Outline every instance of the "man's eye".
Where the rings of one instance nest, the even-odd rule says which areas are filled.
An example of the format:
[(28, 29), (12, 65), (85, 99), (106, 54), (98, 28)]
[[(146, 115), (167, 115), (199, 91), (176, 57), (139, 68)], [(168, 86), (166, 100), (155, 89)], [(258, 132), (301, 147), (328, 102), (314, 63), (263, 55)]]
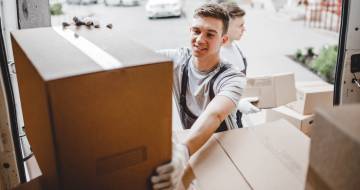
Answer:
[(215, 36), (214, 35), (210, 33), (209, 34), (208, 32), (207, 37), (211, 38)]
[(200, 31), (198, 30), (193, 30), (193, 33), (196, 34), (200, 34)]

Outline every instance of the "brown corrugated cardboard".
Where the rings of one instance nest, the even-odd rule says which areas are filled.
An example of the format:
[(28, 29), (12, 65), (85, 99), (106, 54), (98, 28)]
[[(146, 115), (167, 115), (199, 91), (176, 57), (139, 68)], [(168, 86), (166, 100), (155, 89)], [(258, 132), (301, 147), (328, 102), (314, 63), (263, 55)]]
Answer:
[[(136, 44), (128, 39), (118, 30), (100, 29), (94, 29), (90, 30), (85, 27), (75, 28), (76, 35), (70, 29), (59, 31), (52, 28), (42, 28), (17, 31), (12, 33), (12, 41), (27, 135), (42, 172), (44, 179), (45, 189), (56, 189), (59, 184), (61, 189), (147, 189), (147, 180), (155, 166), (170, 160), (171, 154), (171, 103), (172, 65), (170, 61)], [(110, 68), (103, 65), (115, 60), (119, 65)], [(61, 36), (62, 32), (73, 35)], [(80, 43), (85, 43), (87, 47), (82, 47)], [(90, 54), (87, 48), (92, 47)]]
[(276, 107), (292, 102), (296, 100), (295, 84), (294, 73), (288, 73), (286, 74), (278, 74), (269, 76), (247, 77), (247, 85), (244, 91), (244, 97), (250, 97), (254, 96), (259, 97), (259, 101), (256, 105), (260, 108), (271, 108)]
[(41, 176), (36, 178), (31, 180), (31, 181), (21, 184), (13, 189), (14, 190), (40, 190), (44, 189), (44, 190), (46, 189), (42, 187), (42, 179), (43, 177)]
[(217, 190), (221, 189), (226, 190), (236, 190), (240, 189), (249, 190), (251, 189), (242, 175), (233, 164), (232, 160), (228, 156), (224, 151), (221, 146), (218, 142), (216, 138), (212, 138), (191, 158), (190, 162), (194, 175), (196, 179), (197, 186), (202, 190)]
[(288, 107), (304, 115), (314, 114), (315, 108), (320, 107), (331, 107), (333, 104), (333, 86), (327, 83), (319, 81), (315, 81), (313, 82), (304, 82), (298, 83), (296, 84), (297, 94), (296, 92), (297, 97), (297, 101), (287, 104)]
[(284, 120), (281, 120), (265, 124), (260, 127), (246, 128), (242, 130), (235, 130), (223, 133), (216, 136), (222, 146), (243, 176), (253, 189), (297, 189), (301, 190), (304, 189), (305, 180), (308, 160), (308, 152), (310, 143), (308, 138), (297, 131), (291, 124)]
[(291, 123), (307, 135), (310, 136), (310, 132), (313, 127), (314, 119), (314, 115), (303, 115), (285, 106), (280, 107), (266, 110), (266, 120), (267, 122), (271, 121), (275, 121), (281, 119), (285, 119)]
[(216, 190), (247, 189), (265, 190), (270, 189), (282, 189), (303, 190), (305, 186), (306, 171), (308, 166), (308, 159), (310, 140), (293, 126), (285, 120), (280, 120), (249, 128), (237, 129), (215, 134), (211, 138), (202, 148), (191, 157), (190, 164), (196, 180), (196, 184), (199, 190), (212, 189)]
[(352, 105), (336, 107), (331, 109), (318, 109), (315, 115), (315, 127), (312, 132), (312, 136), (309, 171), (307, 177), (307, 185), (306, 189), (325, 189), (336, 190), (343, 189), (352, 190), (359, 189), (360, 185), (359, 175), (360, 177), (360, 125), (358, 121), (360, 113), (360, 104), (356, 105)]

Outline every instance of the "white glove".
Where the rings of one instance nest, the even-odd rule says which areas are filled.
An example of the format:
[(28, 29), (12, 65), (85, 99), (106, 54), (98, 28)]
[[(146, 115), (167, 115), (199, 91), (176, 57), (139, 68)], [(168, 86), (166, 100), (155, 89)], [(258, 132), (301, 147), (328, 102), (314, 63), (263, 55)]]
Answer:
[(151, 176), (151, 180), (153, 187), (154, 190), (158, 190), (158, 189), (162, 190), (185, 189), (182, 187), (182, 183), (179, 183), (183, 172), (189, 159), (189, 153), (188, 149), (185, 144), (181, 144), (173, 143), (172, 154), (172, 161), (169, 163), (160, 166), (156, 168), (157, 175)]
[(244, 114), (256, 113), (260, 111), (260, 109), (252, 104), (251, 102), (255, 102), (259, 100), (259, 98), (257, 97), (249, 97), (247, 98), (243, 98), (239, 101), (238, 106), (238, 110)]

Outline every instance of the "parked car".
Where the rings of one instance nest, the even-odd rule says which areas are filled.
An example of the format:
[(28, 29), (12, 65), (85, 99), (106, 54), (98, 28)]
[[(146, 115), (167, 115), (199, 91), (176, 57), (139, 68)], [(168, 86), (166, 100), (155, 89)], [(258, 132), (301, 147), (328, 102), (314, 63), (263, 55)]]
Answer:
[(179, 17), (182, 15), (183, 9), (183, 4), (182, 0), (148, 0), (146, 6), (145, 6), (148, 18), (150, 18), (169, 17), (174, 16)]
[(69, 4), (80, 4), (81, 2), (81, 0), (67, 0), (65, 1)]
[(81, 0), (81, 4), (97, 4), (98, 2), (98, 0)]
[(67, 0), (65, 1), (69, 4), (94, 4), (98, 3), (98, 0)]
[(104, 4), (107, 6), (116, 6), (120, 5), (129, 6), (136, 6), (140, 4), (140, 0), (104, 0)]

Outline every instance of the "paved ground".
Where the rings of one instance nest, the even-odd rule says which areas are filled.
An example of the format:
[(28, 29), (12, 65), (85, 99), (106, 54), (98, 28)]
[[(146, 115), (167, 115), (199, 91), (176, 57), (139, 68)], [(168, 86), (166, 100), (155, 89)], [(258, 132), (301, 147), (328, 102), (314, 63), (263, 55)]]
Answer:
[(303, 21), (294, 22), (289, 19), (288, 15), (280, 13), (276, 13), (269, 11), (257, 9), (251, 9), (247, 8), (246, 23), (247, 31), (244, 37), (240, 42), (242, 47), (249, 59), (249, 75), (258, 75), (271, 73), (288, 72), (294, 72), (297, 81), (305, 81), (320, 80), (319, 78), (309, 71), (286, 57), (287, 55), (293, 54), (298, 48), (313, 47), (317, 50), (325, 45), (338, 44), (338, 35), (335, 33), (305, 27)]

